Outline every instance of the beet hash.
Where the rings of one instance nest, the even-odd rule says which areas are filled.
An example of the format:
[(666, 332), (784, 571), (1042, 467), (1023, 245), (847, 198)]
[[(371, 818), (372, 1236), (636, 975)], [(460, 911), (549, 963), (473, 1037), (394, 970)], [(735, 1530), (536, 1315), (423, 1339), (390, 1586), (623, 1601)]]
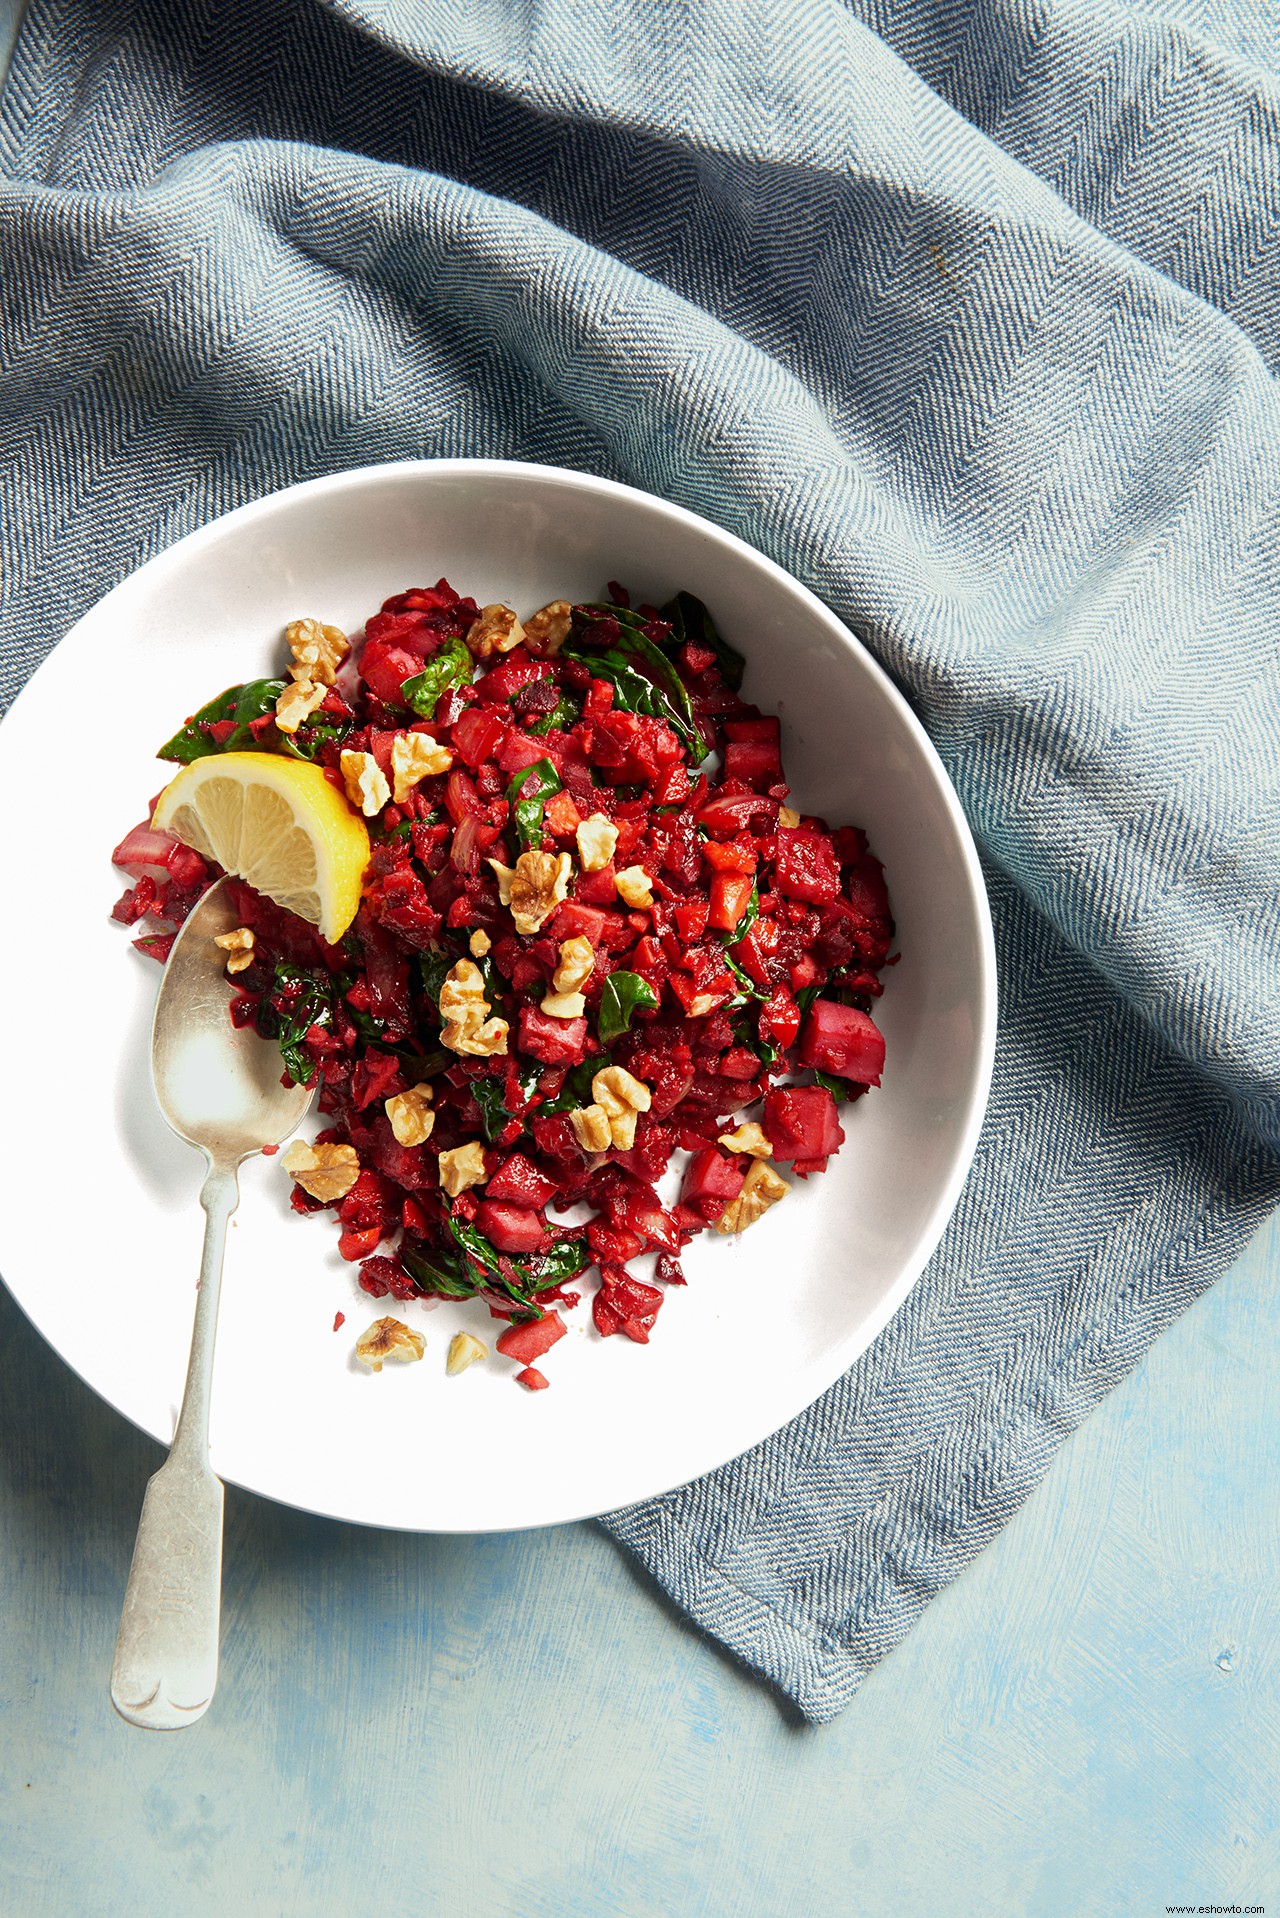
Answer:
[[(239, 880), (232, 881), (242, 933), (227, 950), (234, 1020), (278, 1041), (288, 1080), (320, 1080), (324, 1131), (284, 1155), (296, 1211), (336, 1213), (341, 1251), (372, 1298), (478, 1297), (508, 1326), (496, 1343), (532, 1392), (546, 1385), (540, 1369), (593, 1267), (600, 1276), (590, 1307), (597, 1332), (646, 1343), (690, 1239), (707, 1228), (739, 1232), (787, 1195), (787, 1178), (821, 1172), (845, 1139), (838, 1108), (880, 1083), (885, 1044), (872, 1017), (893, 932), (883, 874), (862, 833), (791, 809), (776, 720), (742, 699), (743, 664), (693, 596), (635, 609), (616, 585), (605, 604), (553, 604), (528, 617), (461, 597), (444, 581), (388, 599), (352, 649), (337, 629), (302, 620), (290, 627), (291, 676), (231, 688), (192, 718), (161, 751), (178, 764), (221, 751), (285, 753), (317, 763), (365, 818), (372, 845), (357, 918), (337, 945)], [(114, 917), (151, 926), (134, 943), (163, 961), (178, 927), (218, 869), (146, 823), (127, 835), (113, 857), (135, 876)], [(679, 1197), (665, 1204), (656, 1189), (675, 1153), (685, 1155)], [(642, 1280), (631, 1266), (656, 1253)], [(589, 1207), (580, 1224), (557, 1215)]]

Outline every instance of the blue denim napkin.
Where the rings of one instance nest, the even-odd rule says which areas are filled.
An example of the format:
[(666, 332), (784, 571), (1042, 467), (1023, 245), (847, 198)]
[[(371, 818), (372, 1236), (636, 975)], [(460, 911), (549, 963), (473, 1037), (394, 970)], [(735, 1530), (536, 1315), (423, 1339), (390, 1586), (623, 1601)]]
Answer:
[(959, 1212), (929, 1270), (872, 1351), (807, 1414), (736, 1464), (608, 1523), (690, 1615), (819, 1719), (829, 1715), (1033, 1488), (1056, 1447), (1159, 1332), (1231, 1259), (1280, 1191), (1280, 403), (1280, 44), (1260, 9), (1223, 0), (1050, 0), (1034, 9), (968, 3), (592, 0), (33, 0), (18, 42), (0, 119), (0, 548), (5, 702), (58, 635), (129, 568), (213, 515), (286, 482), (387, 457), (470, 454), (548, 461), (609, 474), (685, 503), (770, 553), (844, 615), (908, 692), (948, 764), (987, 860), (1003, 984), (1003, 1025), (989, 1119)]

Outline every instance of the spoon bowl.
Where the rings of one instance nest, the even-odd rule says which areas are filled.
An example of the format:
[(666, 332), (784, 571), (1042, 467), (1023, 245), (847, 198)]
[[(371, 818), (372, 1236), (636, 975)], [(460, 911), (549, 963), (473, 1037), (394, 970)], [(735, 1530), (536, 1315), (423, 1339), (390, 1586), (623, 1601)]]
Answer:
[(173, 1132), (215, 1160), (237, 1163), (267, 1145), (275, 1145), (295, 1131), (315, 1095), (313, 1089), (282, 1085), (281, 1057), (276, 1043), (262, 1039), (252, 1027), (233, 1028), (228, 1011), (230, 993), (224, 970), (226, 953), (214, 943), (217, 937), (235, 930), (239, 922), (225, 878), (206, 891), (181, 929), (169, 956), (154, 1014), (151, 1039), (153, 1085), (160, 1110)]
[(226, 879), (218, 881), (198, 902), (173, 943), (162, 982), (152, 1027), (152, 1080), (161, 1112), (176, 1134), (203, 1152), (209, 1168), (200, 1194), (206, 1227), (186, 1386), (170, 1456), (148, 1483), (122, 1611), (111, 1681), (112, 1704), (130, 1722), (149, 1729), (175, 1729), (194, 1722), (207, 1710), (216, 1684), (220, 1617), (223, 1488), (208, 1461), (209, 1405), (218, 1304), (227, 1225), (239, 1201), (237, 1167), (250, 1154), (280, 1143), (296, 1129), (313, 1099), (314, 1089), (283, 1084), (279, 1048), (252, 1029), (232, 1026), (224, 950), (214, 942), (238, 924)]

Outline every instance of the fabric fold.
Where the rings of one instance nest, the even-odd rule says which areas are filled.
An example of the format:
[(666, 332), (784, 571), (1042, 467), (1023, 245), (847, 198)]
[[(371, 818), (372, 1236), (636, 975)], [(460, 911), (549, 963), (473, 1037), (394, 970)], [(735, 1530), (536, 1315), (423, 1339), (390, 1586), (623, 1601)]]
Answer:
[(990, 1113), (966, 1193), (930, 1270), (851, 1377), (754, 1454), (609, 1526), (683, 1607), (818, 1717), (829, 1714), (1034, 1486), (1056, 1446), (1234, 1252), (1280, 1193), (1280, 407), (1274, 386), (1276, 73), (1232, 8), (1050, 6), (1033, 30), (1017, 11), (800, 4), (782, 18), (733, 6), (410, 6), (406, 0), (226, 0), (175, 10), (151, 0), (32, 0), (0, 107), (0, 595), (5, 703), (54, 639), (131, 567), (219, 512), (285, 483), (386, 458), (476, 454), (582, 467), (675, 499), (749, 540), (806, 582), (855, 629), (908, 694), (943, 755), (987, 860), (1002, 979), (1002, 1030)]

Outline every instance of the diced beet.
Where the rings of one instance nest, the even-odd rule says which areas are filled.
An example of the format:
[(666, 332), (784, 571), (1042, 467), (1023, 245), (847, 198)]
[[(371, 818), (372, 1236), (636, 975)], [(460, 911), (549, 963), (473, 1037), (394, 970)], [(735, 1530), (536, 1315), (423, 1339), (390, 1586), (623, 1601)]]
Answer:
[(702, 858), (714, 871), (724, 873), (753, 873), (758, 869), (759, 857), (756, 843), (747, 834), (740, 834), (729, 840), (722, 842), (711, 840), (704, 841), (701, 848)]
[(146, 820), (130, 830), (111, 855), (112, 863), (124, 867), (141, 866), (167, 867), (170, 853), (179, 842), (171, 835), (153, 830)]
[(652, 796), (654, 806), (664, 806), (681, 802), (688, 797), (691, 788), (688, 773), (683, 763), (676, 762), (660, 771), (653, 785)]
[(209, 868), (199, 853), (179, 842), (175, 842), (167, 856), (168, 869), (176, 885), (187, 891), (203, 885), (209, 874)]
[(781, 777), (781, 767), (776, 749), (762, 742), (730, 742), (724, 748), (724, 768), (725, 776), (759, 788), (767, 788)]
[(560, 836), (567, 836), (575, 833), (582, 819), (582, 815), (571, 794), (563, 790), (554, 794), (545, 802), (544, 821), (549, 831)]
[(659, 1290), (634, 1279), (626, 1271), (609, 1267), (604, 1281), (592, 1302), (593, 1320), (602, 1337), (608, 1337), (620, 1331), (637, 1343), (646, 1343), (664, 1297)]
[(616, 898), (616, 867), (612, 862), (597, 871), (580, 873), (575, 884), (575, 899), (581, 903), (606, 908), (612, 906)]
[(365, 644), (360, 661), (360, 675), (383, 705), (394, 706), (403, 704), (401, 690), (404, 680), (422, 671), (422, 661), (406, 648), (379, 640), (370, 640)]
[(825, 1158), (838, 1150), (846, 1137), (839, 1123), (833, 1095), (824, 1087), (787, 1087), (771, 1089), (764, 1099), (763, 1126), (776, 1160), (785, 1161)]
[(565, 1335), (566, 1327), (555, 1312), (547, 1312), (542, 1318), (510, 1326), (496, 1341), (497, 1351), (525, 1366), (542, 1356)]
[(357, 1063), (352, 1074), (351, 1085), (352, 1098), (358, 1110), (376, 1102), (380, 1102), (403, 1088), (404, 1084), (399, 1057), (394, 1054), (383, 1052), (371, 1047)]
[(588, 1030), (586, 1018), (563, 1019), (545, 1014), (537, 1007), (526, 1005), (520, 1009), (518, 1046), (521, 1051), (549, 1065), (570, 1066), (581, 1063), (586, 1055)]
[(479, 1228), (501, 1252), (519, 1255), (541, 1250), (545, 1245), (548, 1230), (546, 1222), (540, 1211), (530, 1210), (524, 1206), (486, 1197), (478, 1202), (476, 1222)]
[(726, 838), (751, 827), (754, 820), (757, 830), (763, 830), (763, 823), (777, 820), (778, 803), (755, 793), (716, 793), (701, 805), (697, 814), (698, 823), (705, 826), (712, 836)]
[(713, 1145), (693, 1153), (685, 1171), (679, 1201), (709, 1223), (714, 1223), (728, 1203), (739, 1195), (745, 1179), (746, 1169), (737, 1156), (730, 1157)]
[(486, 1194), (489, 1199), (509, 1201), (513, 1204), (541, 1211), (552, 1199), (557, 1191), (556, 1181), (521, 1153), (513, 1153), (486, 1182)]
[(605, 913), (599, 908), (585, 904), (576, 897), (559, 905), (547, 929), (558, 942), (579, 936), (584, 937), (595, 947), (600, 944), (605, 924)]
[(546, 661), (532, 659), (522, 647), (518, 647), (481, 677), (476, 688), (480, 702), (486, 706), (510, 701), (521, 687), (551, 674), (552, 668)]
[(860, 1084), (879, 1086), (885, 1057), (885, 1040), (869, 1015), (853, 1007), (821, 999), (813, 1004), (805, 1021), (800, 1046), (800, 1063)]
[(709, 903), (704, 897), (684, 902), (674, 910), (673, 917), (679, 937), (686, 942), (697, 941), (705, 933), (708, 923)]
[(786, 896), (824, 905), (835, 899), (839, 892), (839, 866), (828, 834), (802, 828), (780, 828), (776, 833), (775, 874), (777, 890)]
[(646, 1247), (659, 1246), (671, 1251), (678, 1249), (678, 1234), (673, 1218), (660, 1203), (651, 1188), (642, 1187), (638, 1192), (624, 1195), (614, 1202), (613, 1215), (617, 1225), (640, 1237)]
[(506, 735), (509, 723), (505, 715), (499, 710), (476, 705), (468, 709), (454, 724), (451, 730), (450, 744), (455, 754), (474, 770), (492, 758)]
[(449, 813), (455, 824), (459, 824), (468, 816), (484, 820), (486, 807), (469, 775), (456, 767), (450, 771), (446, 785), (445, 802)]
[(715, 874), (711, 886), (708, 924), (716, 929), (730, 931), (735, 929), (749, 906), (754, 882), (748, 873), (721, 871)]
[(801, 1014), (793, 994), (786, 985), (778, 985), (760, 1010), (759, 1029), (762, 1039), (775, 1043), (784, 1050), (792, 1045), (800, 1029)]
[(357, 1262), (363, 1260), (374, 1251), (382, 1236), (377, 1227), (365, 1229), (347, 1229), (340, 1234), (338, 1248), (342, 1258), (350, 1262)]
[(744, 937), (732, 945), (732, 956), (757, 986), (769, 990), (772, 986), (779, 968), (774, 958), (778, 937), (778, 928), (772, 920), (762, 915), (750, 928)]
[(512, 775), (541, 760), (553, 756), (544, 738), (513, 729), (507, 735), (497, 753), (497, 764), (504, 775)]

